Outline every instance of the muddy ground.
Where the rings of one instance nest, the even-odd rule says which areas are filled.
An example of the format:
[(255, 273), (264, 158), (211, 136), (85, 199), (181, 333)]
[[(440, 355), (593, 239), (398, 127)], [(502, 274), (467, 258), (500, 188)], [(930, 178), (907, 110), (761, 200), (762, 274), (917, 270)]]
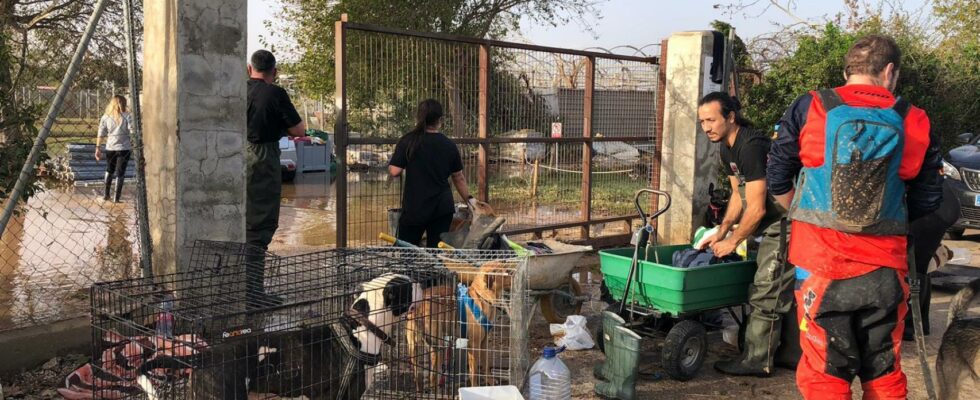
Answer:
[[(708, 332), (709, 354), (697, 377), (687, 382), (678, 382), (667, 377), (660, 365), (660, 339), (646, 339), (640, 367), (641, 375), (637, 387), (639, 399), (667, 398), (672, 400), (687, 399), (787, 399), (800, 398), (796, 389), (793, 371), (779, 369), (772, 378), (730, 377), (717, 373), (711, 366), (715, 361), (736, 355), (736, 349), (722, 340), (720, 331)], [(0, 381), (0, 400), (15, 399), (42, 399), (61, 398), (54, 389), (60, 386), (68, 373), (87, 360), (87, 355), (69, 355), (50, 360), (44, 364), (14, 377)], [(573, 399), (599, 399), (593, 392), (596, 381), (592, 374), (593, 365), (604, 360), (604, 355), (596, 349), (578, 351), (566, 351), (560, 356), (572, 371)], [(945, 326), (947, 307), (953, 292), (947, 289), (934, 288), (930, 318), (933, 330), (927, 341), (930, 367), (934, 365), (935, 358)], [(903, 342), (903, 367), (909, 379), (909, 399), (926, 399), (923, 377), (912, 342)], [(964, 241), (946, 241), (947, 245), (971, 256), (970, 261), (961, 267), (980, 269), (980, 231), (971, 231)], [(547, 323), (536, 313), (531, 328), (531, 361), (535, 360), (540, 354), (542, 348), (552, 342)], [(594, 334), (600, 314), (607, 304), (599, 301), (590, 301), (583, 307), (583, 313), (588, 319), (590, 333)], [(598, 259), (594, 254), (584, 258), (580, 263), (598, 268)], [(594, 298), (598, 299), (598, 281), (589, 286)], [(853, 385), (856, 399), (860, 394), (860, 385)]]
[[(708, 331), (709, 353), (697, 377), (687, 382), (679, 382), (667, 377), (660, 364), (660, 353), (661, 339), (645, 339), (640, 367), (641, 376), (637, 385), (637, 399), (745, 399), (750, 398), (754, 400), (802, 398), (796, 388), (794, 371), (779, 368), (771, 378), (733, 377), (720, 374), (711, 367), (714, 362), (737, 355), (736, 348), (724, 342), (720, 331)], [(592, 367), (606, 357), (596, 349), (580, 351), (566, 351), (560, 356), (572, 372), (573, 389), (572, 394), (573, 399), (600, 399), (594, 393), (595, 379), (592, 373)], [(932, 331), (927, 340), (930, 368), (934, 368), (935, 358), (945, 327), (949, 302), (955, 291), (934, 287), (930, 317)], [(909, 381), (909, 399), (927, 399), (922, 372), (913, 342), (903, 342), (902, 353), (902, 364)], [(980, 269), (980, 242), (980, 232), (971, 231), (964, 241), (945, 241), (948, 246), (972, 254), (968, 267)], [(532, 326), (532, 352), (535, 360), (543, 347), (552, 343), (547, 324), (538, 316)], [(593, 301), (585, 304), (583, 314), (587, 316), (590, 331), (593, 335), (599, 323), (599, 314), (607, 307), (605, 302)], [(582, 263), (598, 266), (598, 257), (593, 256), (582, 259)], [(859, 382), (852, 385), (855, 398), (860, 398), (861, 389)], [(592, 286), (593, 298), (598, 299), (598, 284)]]

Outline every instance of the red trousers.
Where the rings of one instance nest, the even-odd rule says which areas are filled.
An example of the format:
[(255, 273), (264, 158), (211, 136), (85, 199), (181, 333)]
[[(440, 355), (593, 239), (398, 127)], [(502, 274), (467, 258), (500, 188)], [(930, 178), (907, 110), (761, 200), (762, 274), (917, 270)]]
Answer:
[(811, 274), (803, 268), (797, 266), (797, 281), (795, 293), (797, 299), (801, 346), (803, 353), (796, 374), (798, 387), (805, 399), (851, 399), (851, 383), (856, 376), (861, 380), (865, 399), (905, 399), (907, 395), (907, 381), (900, 364), (900, 351), (909, 290), (904, 271), (884, 267), (851, 279), (833, 280)]

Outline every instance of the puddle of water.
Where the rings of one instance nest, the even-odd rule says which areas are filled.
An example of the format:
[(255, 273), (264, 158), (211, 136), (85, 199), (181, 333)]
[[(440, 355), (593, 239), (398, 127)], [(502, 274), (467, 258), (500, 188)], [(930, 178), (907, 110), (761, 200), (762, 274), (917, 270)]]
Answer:
[[(12, 219), (0, 242), (0, 331), (12, 328), (83, 315), (88, 311), (87, 291), (93, 282), (138, 277), (138, 239), (134, 214), (132, 185), (127, 186), (122, 204), (102, 203), (100, 188), (80, 188), (61, 185), (50, 187), (30, 201), (25, 213)], [(273, 252), (294, 252), (302, 249), (332, 247), (336, 242), (336, 183), (328, 173), (298, 174), (294, 182), (284, 184), (279, 228), (270, 247)], [(348, 237), (352, 246), (367, 244), (378, 245), (377, 233), (387, 230), (387, 209), (399, 203), (398, 186), (389, 184), (384, 170), (358, 171), (349, 175), (348, 191), (349, 197)], [(517, 228), (564, 222), (581, 219), (578, 204), (575, 199), (556, 205), (540, 205), (527, 199), (510, 204), (493, 204), (509, 221), (505, 228)], [(626, 232), (625, 223), (612, 223), (592, 228), (593, 235)]]
[[(84, 314), (88, 311), (87, 289), (96, 281), (121, 279), (136, 276), (137, 242), (133, 205), (129, 202), (117, 204), (101, 202), (100, 189), (53, 185), (30, 200), (22, 214), (13, 218), (0, 240), (0, 330), (68, 318)], [(125, 190), (124, 199), (132, 199), (132, 191)]]

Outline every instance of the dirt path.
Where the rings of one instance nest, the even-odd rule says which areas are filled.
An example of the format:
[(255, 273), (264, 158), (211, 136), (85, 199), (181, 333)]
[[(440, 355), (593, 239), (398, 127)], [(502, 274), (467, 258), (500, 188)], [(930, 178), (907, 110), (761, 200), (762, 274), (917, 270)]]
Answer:
[[(720, 331), (708, 333), (709, 354), (697, 377), (687, 382), (679, 382), (667, 377), (660, 365), (660, 352), (661, 340), (647, 339), (640, 365), (641, 375), (637, 388), (637, 399), (743, 399), (750, 398), (754, 400), (801, 398), (796, 388), (794, 371), (779, 369), (773, 377), (767, 378), (741, 377), (728, 377), (717, 372), (710, 366), (716, 361), (737, 354), (736, 349), (722, 340)], [(581, 351), (568, 351), (560, 355), (572, 372), (573, 399), (598, 399), (593, 390), (597, 381), (592, 374), (593, 365), (605, 359), (604, 355), (596, 349)], [(948, 305), (953, 293), (934, 288), (930, 313), (932, 332), (927, 341), (930, 368), (934, 368), (935, 358), (945, 327)], [(902, 353), (902, 364), (909, 381), (909, 399), (927, 399), (923, 377), (913, 342), (903, 342)], [(547, 324), (536, 314), (532, 329), (532, 361), (538, 357), (542, 347), (551, 343)], [(963, 249), (972, 254), (970, 266), (980, 268), (980, 243), (972, 241), (945, 241), (953, 249)], [(594, 333), (599, 321), (599, 315), (606, 306), (603, 302), (594, 301), (585, 304), (583, 311), (587, 318), (590, 332)], [(857, 383), (852, 386), (855, 398), (860, 398), (861, 386)], [(599, 264), (596, 256), (583, 259), (582, 263)], [(965, 239), (980, 240), (980, 233)], [(598, 298), (598, 285), (594, 285), (594, 298)]]

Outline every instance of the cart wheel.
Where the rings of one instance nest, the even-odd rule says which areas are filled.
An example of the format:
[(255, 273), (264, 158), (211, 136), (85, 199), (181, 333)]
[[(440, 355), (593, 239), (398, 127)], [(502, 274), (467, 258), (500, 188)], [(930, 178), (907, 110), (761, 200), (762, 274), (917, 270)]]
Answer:
[(577, 297), (583, 295), (583, 290), (577, 281), (570, 277), (566, 283), (555, 289), (565, 293), (553, 293), (539, 297), (541, 313), (549, 323), (564, 323), (568, 315), (581, 315), (582, 303), (571, 298), (566, 294)]
[(706, 330), (702, 324), (691, 320), (684, 320), (676, 324), (667, 335), (663, 345), (662, 356), (662, 364), (669, 376), (678, 381), (687, 381), (694, 377), (704, 361), (707, 350)]

